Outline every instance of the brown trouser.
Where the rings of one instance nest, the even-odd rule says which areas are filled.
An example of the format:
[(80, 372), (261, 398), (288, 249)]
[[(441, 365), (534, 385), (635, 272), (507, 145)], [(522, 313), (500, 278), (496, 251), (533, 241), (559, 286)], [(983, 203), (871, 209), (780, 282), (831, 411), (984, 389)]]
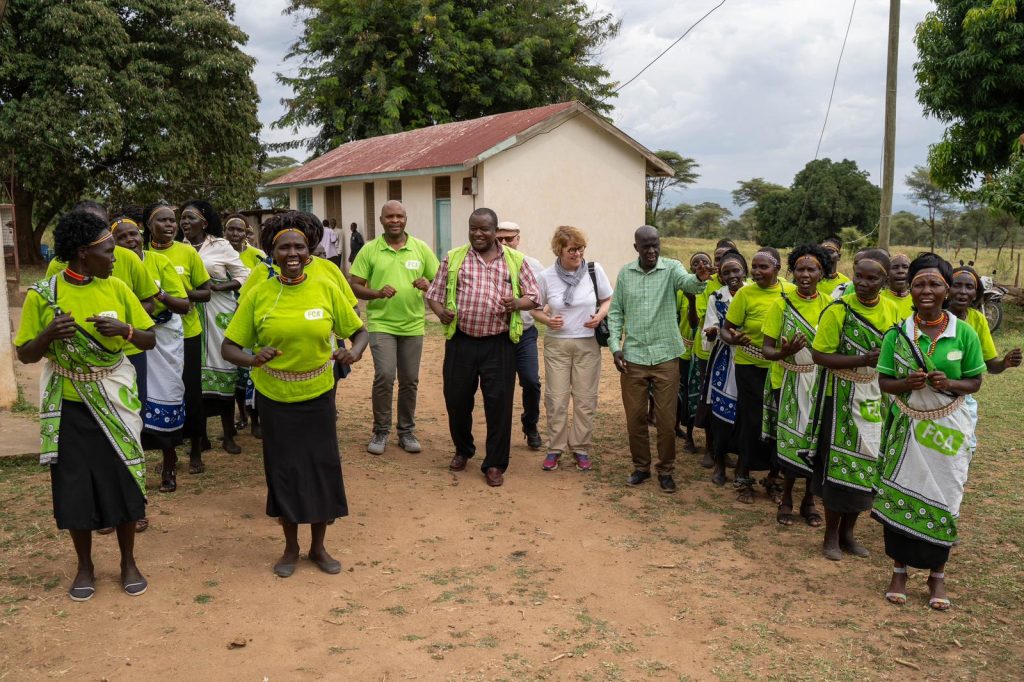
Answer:
[(651, 464), (650, 441), (647, 422), (648, 408), (648, 383), (653, 384), (658, 457), (656, 472), (662, 476), (673, 473), (676, 454), (675, 432), (676, 406), (679, 378), (678, 359), (674, 359), (651, 367), (628, 362), (627, 371), (619, 375), (632, 459), (635, 469), (641, 471), (650, 471)]

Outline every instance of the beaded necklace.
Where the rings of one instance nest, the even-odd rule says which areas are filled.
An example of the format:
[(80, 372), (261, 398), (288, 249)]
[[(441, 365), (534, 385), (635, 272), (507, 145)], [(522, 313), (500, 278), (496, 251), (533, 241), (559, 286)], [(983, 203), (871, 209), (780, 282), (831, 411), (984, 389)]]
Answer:
[(295, 285), (300, 283), (304, 281), (307, 277), (306, 273), (302, 273), (299, 277), (294, 278), (290, 278), (282, 274), (279, 274), (278, 277), (281, 282), (287, 285)]
[(914, 341), (917, 345), (921, 334), (920, 327), (939, 327), (939, 333), (931, 340), (929, 348), (926, 354), (932, 356), (939, 340), (943, 335), (949, 323), (949, 317), (947, 312), (943, 311), (942, 315), (938, 320), (932, 321), (926, 321), (921, 319), (919, 315), (915, 314), (914, 319), (915, 323), (914, 334)]
[(813, 300), (818, 298), (819, 294), (816, 290), (812, 295), (808, 296), (803, 295), (798, 288), (797, 293), (800, 298), (804, 300)]
[(92, 278), (91, 276), (79, 274), (70, 269), (70, 267), (66, 267), (63, 272), (66, 278), (75, 282), (82, 284), (88, 283)]

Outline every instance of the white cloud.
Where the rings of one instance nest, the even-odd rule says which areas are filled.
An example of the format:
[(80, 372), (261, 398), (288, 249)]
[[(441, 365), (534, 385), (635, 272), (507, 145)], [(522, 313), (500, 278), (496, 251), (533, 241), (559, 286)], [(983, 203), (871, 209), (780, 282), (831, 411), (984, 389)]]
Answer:
[[(814, 155), (851, 6), (851, 0), (729, 0), (620, 94), (612, 114), (616, 124), (651, 149), (667, 148), (695, 158), (701, 164), (700, 186), (733, 189), (738, 180), (759, 176), (785, 185)], [(888, 2), (860, 2), (857, 6), (819, 156), (852, 159), (878, 183), (883, 128)], [(594, 0), (593, 5), (623, 19), (620, 35), (605, 48), (602, 59), (614, 79), (624, 83), (718, 2), (714, 0)], [(283, 61), (288, 48), (301, 32), (294, 18), (281, 15), (287, 0), (238, 3), (237, 21), (251, 37), (246, 50), (258, 60), (254, 75), (261, 97), (260, 118), (264, 125), (263, 139), (276, 142), (294, 138), (292, 132), (268, 127), (284, 112), (279, 100), (290, 92), (276, 82), (275, 72), (294, 72), (297, 63)], [(902, 179), (914, 166), (925, 163), (928, 145), (940, 139), (942, 125), (924, 118), (916, 99), (912, 65), (916, 58), (913, 36), (916, 25), (933, 5), (927, 0), (902, 0), (896, 163), (897, 192), (903, 192)]]

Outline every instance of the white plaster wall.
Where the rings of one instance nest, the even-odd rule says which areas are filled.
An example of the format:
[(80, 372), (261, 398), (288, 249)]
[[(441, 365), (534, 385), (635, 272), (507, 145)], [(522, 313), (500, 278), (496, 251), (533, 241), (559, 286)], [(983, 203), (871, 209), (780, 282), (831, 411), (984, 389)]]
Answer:
[(621, 266), (636, 257), (632, 246), (634, 229), (644, 224), (646, 165), (644, 157), (583, 117), (575, 117), (550, 132), (531, 139), (520, 146), (503, 152), (485, 161), (487, 183), (478, 205), (495, 209), (500, 219), (518, 222), (522, 229), (521, 249), (547, 266), (554, 262), (550, 240), (555, 228), (563, 223), (583, 229), (588, 239), (586, 258), (600, 263), (613, 283)]

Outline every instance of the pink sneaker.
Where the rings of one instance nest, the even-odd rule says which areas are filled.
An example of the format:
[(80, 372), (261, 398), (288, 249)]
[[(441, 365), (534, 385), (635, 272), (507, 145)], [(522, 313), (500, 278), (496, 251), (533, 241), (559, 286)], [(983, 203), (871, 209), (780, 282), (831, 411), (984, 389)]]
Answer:
[(542, 469), (546, 471), (552, 471), (557, 469), (559, 465), (559, 460), (561, 453), (560, 451), (552, 451), (547, 453), (542, 465)]
[(587, 454), (579, 452), (574, 452), (573, 455), (576, 464), (576, 468), (581, 471), (589, 471), (592, 467), (592, 463)]

